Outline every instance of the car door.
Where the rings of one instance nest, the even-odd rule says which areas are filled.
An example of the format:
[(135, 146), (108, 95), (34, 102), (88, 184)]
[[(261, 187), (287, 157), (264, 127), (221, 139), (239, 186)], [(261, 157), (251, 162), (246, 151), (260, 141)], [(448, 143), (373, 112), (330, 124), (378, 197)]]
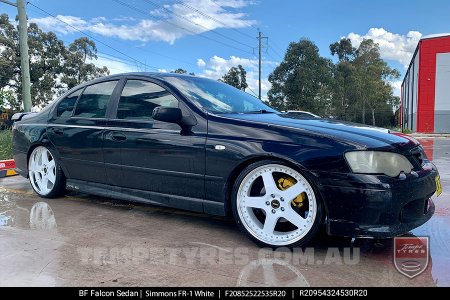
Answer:
[(61, 163), (69, 178), (74, 179), (100, 183), (107, 183), (102, 150), (103, 144), (103, 134), (106, 123), (106, 117), (108, 104), (117, 84), (118, 80), (113, 80), (92, 84), (69, 95), (58, 103), (53, 115), (48, 124), (48, 134), (51, 141), (57, 150)]
[[(153, 109), (158, 106), (181, 107), (185, 114), (190, 112), (175, 96), (162, 86), (150, 81), (142, 79), (128, 79), (125, 83), (118, 102), (115, 117), (109, 120), (107, 129), (105, 133), (105, 142), (104, 147), (108, 178), (113, 185), (165, 194), (169, 194), (197, 198), (204, 198), (205, 147), (206, 133), (196, 129), (188, 134), (182, 134), (180, 125), (153, 120), (152, 115)], [(115, 154), (120, 147), (120, 162)], [(119, 164), (122, 172), (118, 177), (118, 170)]]

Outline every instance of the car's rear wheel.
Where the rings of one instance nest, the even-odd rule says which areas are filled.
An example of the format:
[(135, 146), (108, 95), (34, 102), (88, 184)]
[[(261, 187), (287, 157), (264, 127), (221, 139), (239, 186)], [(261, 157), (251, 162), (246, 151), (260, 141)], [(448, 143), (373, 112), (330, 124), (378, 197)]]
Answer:
[(54, 198), (63, 195), (65, 191), (65, 176), (51, 151), (44, 146), (36, 146), (30, 155), (28, 163), (29, 179), (33, 189), (39, 196), (46, 198)]
[(251, 239), (263, 246), (276, 247), (284, 246), (289, 247), (302, 246), (315, 236), (323, 220), (322, 205), (310, 183), (300, 172), (282, 163), (273, 161), (261, 161), (252, 164), (245, 168), (238, 177), (233, 187), (232, 200), (233, 215), (239, 226)]

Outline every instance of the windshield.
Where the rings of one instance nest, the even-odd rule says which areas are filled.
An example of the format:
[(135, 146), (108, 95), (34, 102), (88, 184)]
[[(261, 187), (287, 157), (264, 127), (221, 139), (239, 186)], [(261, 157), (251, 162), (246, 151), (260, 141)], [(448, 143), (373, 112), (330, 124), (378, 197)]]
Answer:
[(174, 86), (196, 105), (212, 113), (222, 114), (243, 113), (276, 113), (278, 112), (257, 98), (250, 95), (227, 84), (205, 78), (193, 77), (171, 77), (169, 76), (164, 78)]

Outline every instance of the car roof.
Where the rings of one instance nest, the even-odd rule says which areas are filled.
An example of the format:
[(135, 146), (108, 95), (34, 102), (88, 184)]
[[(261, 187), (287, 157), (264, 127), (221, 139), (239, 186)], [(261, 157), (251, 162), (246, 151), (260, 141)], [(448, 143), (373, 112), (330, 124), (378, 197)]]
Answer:
[(162, 79), (165, 77), (184, 77), (189, 78), (193, 77), (193, 75), (185, 74), (172, 73), (150, 72), (130, 72), (126, 73), (122, 73), (105, 76), (101, 77), (88, 81), (82, 84), (89, 84), (100, 81), (110, 80), (115, 79), (132, 76), (148, 77), (151, 78)]
[[(121, 73), (110, 75), (104, 76), (87, 81), (79, 84), (74, 87), (68, 91), (65, 95), (71, 93), (76, 90), (93, 84), (111, 80), (119, 80), (125, 77), (130, 77), (134, 76), (139, 77), (144, 77), (162, 80), (164, 80), (164, 77), (172, 77), (191, 78), (196, 76), (185, 74), (171, 73), (151, 72), (129, 72), (125, 73)], [(195, 77), (198, 78), (204, 78), (202, 77)]]

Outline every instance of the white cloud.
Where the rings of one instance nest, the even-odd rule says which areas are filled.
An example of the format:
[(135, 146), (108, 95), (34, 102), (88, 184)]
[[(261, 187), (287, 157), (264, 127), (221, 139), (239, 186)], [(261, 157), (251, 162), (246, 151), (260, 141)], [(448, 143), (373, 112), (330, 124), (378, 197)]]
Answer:
[(401, 88), (402, 82), (401, 80), (394, 80), (396, 81), (391, 81), (390, 83), (394, 90), (393, 92), (395, 96), (400, 96), (401, 92)]
[[(232, 56), (227, 59), (215, 55), (206, 62), (202, 59), (198, 59), (206, 63), (203, 67), (203, 73), (197, 75), (203, 77), (204, 77), (216, 80), (220, 78), (232, 68), (242, 64), (247, 73), (246, 75), (247, 83), (249, 87), (253, 92), (258, 93), (258, 60), (254, 59), (250, 59)], [(267, 93), (271, 87), (271, 85), (267, 78), (263, 78), (261, 81), (261, 87), (263, 99), (267, 99)], [(248, 88), (246, 92), (253, 94)]]
[[(62, 34), (69, 34), (77, 31), (70, 26), (73, 26), (80, 30), (110, 37), (116, 37), (125, 40), (129, 40), (146, 42), (151, 40), (158, 41), (164, 41), (173, 44), (176, 40), (188, 35), (194, 35), (220, 28), (244, 28), (256, 24), (256, 21), (248, 19), (246, 14), (241, 12), (225, 10), (225, 6), (232, 9), (245, 7), (254, 3), (247, 0), (224, 0), (216, 2), (212, 0), (185, 0), (171, 5), (164, 5), (164, 8), (160, 8), (150, 11), (147, 19), (136, 20), (133, 18), (122, 17), (109, 20), (103, 17), (97, 17), (89, 20), (85, 20), (79, 17), (71, 16), (58, 15), (57, 18), (67, 23), (65, 24), (52, 17), (36, 18), (30, 19), (30, 21), (38, 24), (43, 30), (52, 31)], [(188, 7), (199, 8), (203, 11), (207, 12), (207, 16), (200, 14)], [(213, 20), (213, 19), (220, 20), (220, 23)]]
[(204, 68), (206, 65), (206, 63), (203, 59), (199, 58), (201, 59), (197, 59), (197, 66), (200, 68)]
[(59, 21), (52, 17), (32, 18), (28, 21), (31, 23), (36, 23), (45, 31), (52, 31), (58, 33), (65, 34), (69, 34), (77, 31), (72, 27), (80, 28), (78, 29), (84, 29), (88, 26), (88, 22), (78, 17), (72, 16), (58, 15), (55, 17), (62, 21)]
[(380, 51), (382, 58), (397, 61), (406, 66), (408, 66), (418, 43), (422, 36), (421, 32), (415, 31), (410, 31), (405, 35), (389, 32), (382, 28), (371, 28), (366, 34), (362, 35), (353, 32), (347, 35), (349, 39), (351, 39), (352, 43), (355, 47), (359, 46), (363, 39), (371, 39), (380, 45)]
[(111, 75), (114, 74), (140, 71), (140, 67), (137, 65), (133, 66), (132, 64), (113, 57), (111, 57), (107, 55), (101, 55), (100, 57), (99, 55), (97, 60), (91, 60), (87, 62), (92, 63), (93, 63), (98, 67), (102, 67), (106, 66), (109, 70)]
[(215, 1), (215, 4), (222, 7), (237, 8), (242, 8), (248, 5), (250, 1), (253, 5), (253, 1), (237, 0), (217, 0), (219, 1)]

